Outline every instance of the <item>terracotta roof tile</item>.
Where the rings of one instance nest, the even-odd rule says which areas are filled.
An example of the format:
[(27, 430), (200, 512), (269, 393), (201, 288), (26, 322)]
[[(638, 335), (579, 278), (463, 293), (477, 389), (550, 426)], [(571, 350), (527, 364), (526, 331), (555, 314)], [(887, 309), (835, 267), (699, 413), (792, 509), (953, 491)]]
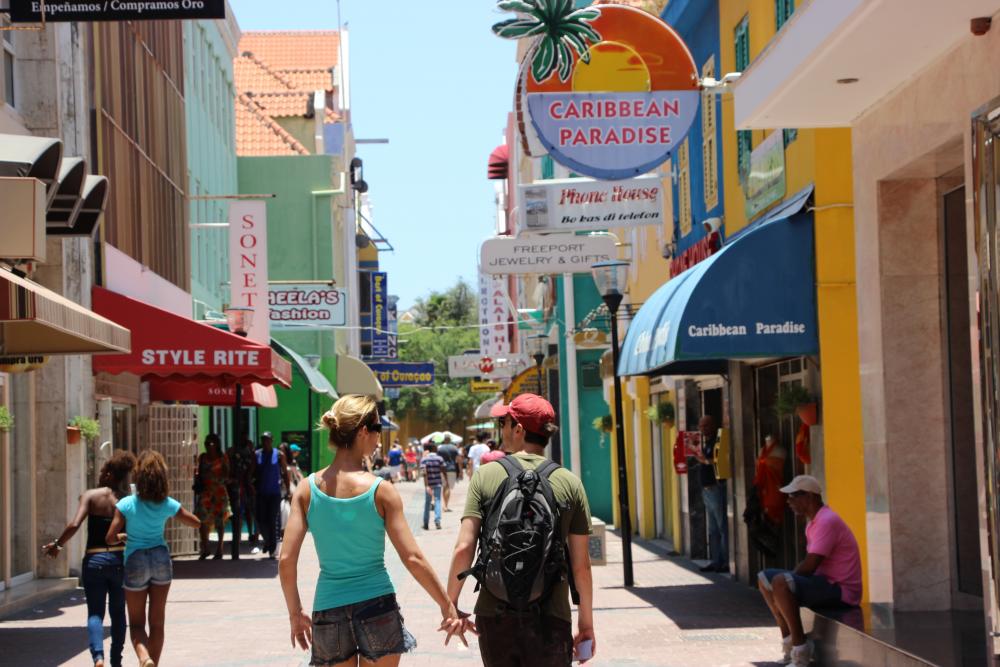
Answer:
[(256, 101), (244, 94), (239, 94), (236, 105), (236, 139), (238, 156), (310, 155), (309, 151), (289, 133), (270, 117)]
[[(242, 156), (281, 155), (308, 155), (310, 151), (276, 122), (275, 118), (305, 115), (310, 97), (318, 89), (333, 90), (332, 68), (336, 65), (339, 40), (337, 31), (297, 31), (293, 32), (251, 32), (242, 34), (239, 49), (240, 56), (234, 59), (234, 79), (239, 98), (236, 103), (237, 154)], [(331, 123), (341, 120), (339, 115), (327, 108), (324, 122)]]
[(313, 90), (333, 88), (334, 84), (332, 72), (328, 69), (283, 69), (279, 72), (286, 79), (296, 88)]
[(238, 90), (291, 90), (297, 86), (281, 73), (269, 67), (262, 61), (254, 57), (240, 57), (234, 59), (234, 80)]
[(337, 31), (259, 31), (243, 33), (239, 43), (239, 53), (251, 52), (256, 56), (278, 69), (291, 68), (311, 68), (330, 69), (338, 63), (339, 35)]

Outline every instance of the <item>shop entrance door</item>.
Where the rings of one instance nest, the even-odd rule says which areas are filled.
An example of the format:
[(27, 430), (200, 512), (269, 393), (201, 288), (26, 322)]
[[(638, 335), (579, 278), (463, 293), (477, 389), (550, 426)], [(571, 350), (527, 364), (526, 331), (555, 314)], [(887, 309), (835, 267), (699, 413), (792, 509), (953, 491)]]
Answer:
[[(796, 415), (779, 416), (775, 409), (777, 395), (782, 388), (793, 385), (808, 385), (808, 374), (803, 358), (798, 358), (756, 367), (756, 439), (754, 446), (755, 459), (761, 454), (766, 436), (772, 436), (778, 441), (779, 453), (784, 454), (785, 464), (782, 481), (786, 483), (796, 475), (809, 473), (805, 465), (796, 454), (795, 442), (801, 423)], [(776, 553), (772, 555), (755, 548), (751, 548), (751, 560), (756, 556), (757, 562), (751, 569), (770, 567), (793, 569), (805, 556), (804, 520), (797, 517), (786, 507), (784, 517), (777, 536)]]
[(983, 448), (979, 475), (985, 484), (985, 506), (976, 514), (986, 516), (988, 547), (982, 551), (991, 557), (987, 570), (990, 580), (983, 582), (990, 594), (984, 602), (988, 634), (993, 638), (991, 654), (1000, 654), (1000, 359), (1000, 230), (1000, 211), (1000, 100), (996, 100), (973, 119), (973, 175), (976, 180), (974, 209), (978, 216), (979, 305), (980, 375), (980, 389), (983, 426)]

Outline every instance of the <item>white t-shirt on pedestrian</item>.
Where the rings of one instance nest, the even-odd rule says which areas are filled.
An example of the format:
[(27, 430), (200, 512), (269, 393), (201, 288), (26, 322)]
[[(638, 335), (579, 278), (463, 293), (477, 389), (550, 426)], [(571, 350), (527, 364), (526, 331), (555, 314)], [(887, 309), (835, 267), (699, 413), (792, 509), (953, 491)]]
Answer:
[(480, 466), (482, 456), (489, 452), (490, 450), (489, 446), (481, 443), (477, 443), (470, 448), (469, 453), (469, 457), (473, 462), (473, 471), (477, 470)]

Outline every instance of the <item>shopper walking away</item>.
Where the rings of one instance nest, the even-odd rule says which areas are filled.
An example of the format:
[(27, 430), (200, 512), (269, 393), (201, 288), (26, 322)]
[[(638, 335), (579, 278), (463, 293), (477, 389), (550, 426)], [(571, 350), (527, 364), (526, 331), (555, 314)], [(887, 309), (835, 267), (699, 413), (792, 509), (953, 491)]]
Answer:
[(490, 451), (482, 455), (480, 462), (481, 465), (492, 462), (504, 457), (506, 454), (497, 442), (493, 439), (486, 441)]
[(252, 441), (247, 439), (243, 445), (230, 448), (227, 453), (229, 468), (229, 476), (227, 487), (230, 501), (231, 519), (231, 558), (238, 561), (243, 524), (246, 523), (251, 549), (256, 548), (255, 502), (254, 488), (255, 464), (256, 459)]
[(118, 451), (102, 466), (99, 477), (100, 487), (85, 491), (81, 497), (76, 514), (58, 538), (42, 547), (42, 551), (51, 559), (57, 558), (63, 547), (87, 520), (87, 536), (86, 549), (81, 568), (81, 576), (87, 604), (87, 627), (91, 656), (95, 667), (104, 667), (103, 626), (106, 604), (109, 612), (111, 623), (111, 667), (121, 667), (126, 631), (126, 609), (123, 585), (124, 571), (124, 546), (109, 546), (105, 539), (113, 518), (116, 502), (129, 494), (129, 476), (135, 465), (135, 457), (128, 451)]
[(431, 506), (434, 506), (435, 525), (437, 529), (441, 529), (442, 509), (442, 489), (448, 482), (445, 472), (445, 461), (437, 453), (437, 446), (432, 443), (425, 446), (425, 455), (421, 462), (425, 485), (425, 500), (423, 516), (423, 530), (429, 530), (429, 519)]
[(444, 511), (451, 512), (450, 505), (451, 490), (457, 483), (458, 478), (457, 473), (458, 459), (460, 455), (457, 447), (451, 443), (450, 437), (446, 436), (442, 444), (437, 447), (437, 454), (443, 459), (445, 466), (445, 484), (443, 487)]
[[(482, 586), (475, 608), (481, 656), (486, 667), (569, 667), (574, 658), (584, 663), (596, 653), (593, 613), (592, 576), (588, 545), (591, 525), (588, 501), (580, 479), (542, 455), (555, 427), (555, 412), (548, 400), (533, 394), (520, 394), (508, 406), (496, 405), (490, 414), (498, 418), (507, 455), (499, 461), (481, 466), (472, 478), (448, 580), (448, 597), (457, 608), (465, 576), (472, 573)], [(569, 578), (571, 573), (578, 595), (578, 632), (573, 636)], [(472, 566), (478, 543), (479, 557)], [(516, 561), (517, 567), (506, 566)]]
[[(401, 498), (394, 487), (364, 471), (362, 459), (378, 446), (382, 426), (375, 400), (371, 396), (349, 395), (340, 398), (321, 419), (336, 455), (333, 464), (309, 476), (309, 483), (300, 485), (295, 494), (279, 566), (281, 584), (289, 613), (292, 645), (312, 650), (311, 665), (358, 664), (358, 657), (380, 666), (397, 665), (402, 654), (415, 648), (417, 642), (404, 627), (393, 584), (384, 564), (385, 537), (389, 538), (410, 573), (439, 606), (443, 620), (440, 629), (447, 633), (445, 643), (456, 633), (465, 643), (462, 620), (448, 598), (442, 585), (414, 539), (405, 517)], [(304, 609), (297, 586), (297, 562), (306, 531), (311, 533), (321, 566), (310, 616)]]
[(161, 454), (153, 450), (146, 450), (139, 455), (134, 474), (136, 493), (118, 501), (112, 521), (105, 538), (108, 545), (116, 545), (125, 540), (124, 585), (132, 643), (141, 667), (154, 667), (159, 661), (165, 638), (165, 608), (172, 576), (171, 558), (164, 536), (164, 528), (168, 519), (175, 517), (186, 525), (200, 529), (201, 521), (169, 495), (167, 466)]
[(395, 441), (388, 453), (388, 461), (389, 469), (393, 477), (393, 481), (399, 481), (401, 477), (402, 468), (404, 457), (403, 451), (398, 441)]
[(860, 555), (856, 539), (847, 524), (831, 509), (823, 503), (821, 485), (817, 479), (808, 475), (799, 475), (779, 491), (787, 495), (788, 504), (796, 515), (806, 517), (806, 557), (793, 571), (766, 569), (758, 573), (758, 586), (782, 633), (784, 663), (805, 667), (813, 660), (813, 643), (807, 640), (803, 629), (800, 612), (802, 606), (810, 608), (835, 607), (856, 607), (862, 599), (862, 575)]
[(475, 471), (480, 467), (482, 456), (490, 451), (490, 447), (485, 443), (486, 437), (482, 434), (476, 435), (476, 442), (469, 448), (468, 459), (468, 471), (470, 479)]
[(411, 444), (407, 446), (404, 456), (406, 476), (407, 481), (416, 481), (419, 476), (418, 454), (416, 448)]
[(282, 453), (273, 447), (273, 440), (271, 432), (264, 432), (260, 439), (262, 448), (256, 451), (256, 469), (257, 477), (256, 490), (258, 527), (262, 537), (264, 551), (268, 552), (268, 559), (276, 558), (278, 537), (280, 526), (280, 506), (283, 495), (282, 484), (288, 488), (289, 476), (286, 459)]
[(204, 560), (209, 556), (210, 550), (209, 540), (211, 529), (214, 525), (218, 536), (217, 546), (213, 558), (217, 560), (222, 559), (225, 533), (225, 521), (230, 517), (229, 496), (226, 485), (230, 475), (228, 458), (221, 451), (221, 442), (217, 434), (209, 433), (204, 440), (205, 451), (198, 457), (197, 470), (197, 485), (200, 490), (196, 500), (195, 514), (201, 522), (200, 531), (200, 551), (199, 560)]

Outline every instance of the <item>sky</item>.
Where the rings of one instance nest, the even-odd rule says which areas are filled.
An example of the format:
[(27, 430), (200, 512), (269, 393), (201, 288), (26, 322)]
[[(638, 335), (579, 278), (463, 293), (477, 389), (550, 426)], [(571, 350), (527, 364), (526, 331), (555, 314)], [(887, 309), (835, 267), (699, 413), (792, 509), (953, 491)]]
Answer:
[[(388, 138), (389, 145), (358, 145), (357, 155), (363, 159), (375, 226), (392, 244), (396, 251), (380, 253), (380, 268), (388, 272), (389, 293), (400, 296), (400, 311), (413, 305), (417, 298), (453, 286), (460, 277), (476, 286), (479, 244), (495, 230), (494, 182), (486, 179), (488, 155), (502, 140), (507, 113), (511, 110), (516, 70), (514, 42), (495, 37), (489, 29), (493, 23), (510, 17), (496, 9), (494, 0), (445, 0), (437, 5), (391, 0), (340, 0), (340, 15), (349, 32), (353, 131), (356, 138)], [(337, 0), (229, 0), (242, 31), (337, 29)]]

